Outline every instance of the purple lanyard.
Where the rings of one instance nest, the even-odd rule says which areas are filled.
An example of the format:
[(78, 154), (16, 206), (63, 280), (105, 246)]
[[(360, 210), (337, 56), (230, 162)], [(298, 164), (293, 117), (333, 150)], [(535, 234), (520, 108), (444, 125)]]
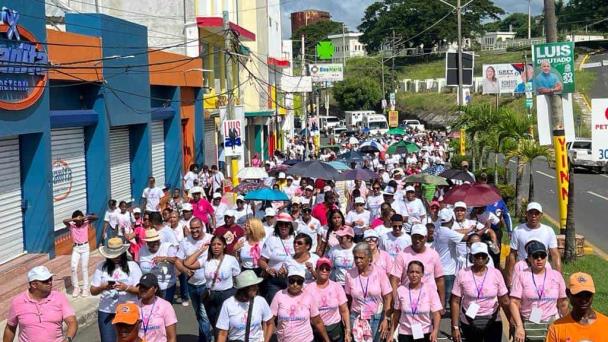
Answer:
[(144, 332), (144, 337), (146, 336), (150, 323), (151, 318), (155, 307), (156, 301), (156, 297), (155, 299), (151, 309), (150, 313), (149, 313), (147, 321), (144, 320), (143, 305), (141, 308), (141, 313), (142, 325)]
[(534, 273), (531, 273), (532, 277), (532, 280), (535, 287), (535, 289), (539, 298), (539, 300), (541, 300), (544, 294), (545, 289), (545, 285), (547, 273), (547, 270), (545, 270), (543, 282), (541, 289), (539, 290), (535, 280)]
[(475, 281), (475, 276), (472, 270), (471, 271), (473, 278), (474, 283), (476, 288), (477, 294), (477, 300), (479, 300), (483, 291), (483, 287), (489, 270), (487, 269), (485, 273), (482, 281), (480, 285), (481, 286), (477, 286), (476, 279)]
[(361, 274), (359, 274), (359, 280), (362, 292), (363, 292), (363, 298), (365, 303), (366, 297), (367, 299), (368, 290), (369, 280), (369, 276), (367, 277), (366, 284), (365, 288), (363, 288), (363, 284), (361, 280)]
[(408, 285), (408, 287), (409, 297), (412, 315), (416, 315), (418, 312), (419, 307), (419, 303), (422, 291), (422, 286), (419, 291), (418, 298), (415, 305), (414, 304), (412, 300), (411, 289)]

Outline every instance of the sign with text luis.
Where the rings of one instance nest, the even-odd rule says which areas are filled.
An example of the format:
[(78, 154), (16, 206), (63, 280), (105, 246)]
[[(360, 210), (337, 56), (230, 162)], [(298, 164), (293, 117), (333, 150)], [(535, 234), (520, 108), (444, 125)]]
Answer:
[(533, 45), (532, 52), (534, 68), (534, 76), (533, 85), (537, 94), (555, 94), (572, 93), (575, 91), (574, 68), (574, 42), (558, 42), (545, 44)]
[(592, 143), (591, 147), (593, 160), (598, 161), (608, 161), (608, 99), (592, 99)]
[(226, 157), (237, 157), (242, 155), (243, 151), (242, 138), (243, 132), (242, 125), (240, 120), (224, 120), (223, 123), (224, 149), (224, 153)]
[(309, 64), (309, 73), (312, 78), (312, 82), (330, 82), (341, 81), (344, 79), (343, 72), (343, 64)]

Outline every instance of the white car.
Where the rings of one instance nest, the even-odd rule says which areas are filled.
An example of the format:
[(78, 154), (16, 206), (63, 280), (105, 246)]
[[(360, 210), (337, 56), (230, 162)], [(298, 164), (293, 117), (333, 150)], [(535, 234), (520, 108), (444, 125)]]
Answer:
[(592, 171), (598, 173), (602, 173), (605, 169), (606, 165), (606, 161), (594, 161), (592, 153), (592, 143), (591, 139), (585, 138), (576, 138), (574, 142), (568, 142), (566, 145), (571, 168), (572, 167), (584, 168)]

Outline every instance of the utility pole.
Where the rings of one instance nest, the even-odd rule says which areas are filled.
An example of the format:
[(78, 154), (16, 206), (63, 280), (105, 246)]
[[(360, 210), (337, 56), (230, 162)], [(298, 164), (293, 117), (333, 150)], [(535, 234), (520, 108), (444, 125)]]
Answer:
[[(224, 48), (224, 58), (227, 58), (225, 65), (225, 69), (227, 101), (226, 108), (228, 120), (235, 120), (234, 113), (233, 84), (232, 75), (232, 68), (228, 66), (228, 62), (232, 64), (232, 34), (229, 23), (229, 11), (223, 11)], [(231, 160), (230, 167), (232, 183), (235, 187), (238, 183), (238, 179), (237, 175), (238, 171), (238, 157), (227, 157)]]
[(95, 0), (95, 9), (96, 13), (100, 13), (99, 0)]
[(528, 39), (530, 43), (531, 37), (531, 0), (528, 0)]
[(347, 71), (346, 70), (346, 51), (345, 26), (343, 22), (342, 25), (342, 56), (343, 62), (342, 60), (343, 66), (343, 72)]
[[(304, 160), (307, 160), (308, 154), (308, 148), (310, 133), (310, 128), (308, 124), (308, 108), (306, 96), (308, 94), (304, 91), (302, 94), (301, 105), (304, 111), (304, 123), (303, 127), (305, 128), (305, 141)], [(305, 60), (305, 39), (304, 35), (301, 35), (301, 76), (303, 77), (307, 75)]]
[(462, 9), (461, 4), (461, 0), (457, 0), (457, 27), (458, 43), (457, 47), (458, 51), (458, 102), (459, 106), (464, 106), (463, 97), (463, 79), (462, 56), (462, 28), (461, 15)]

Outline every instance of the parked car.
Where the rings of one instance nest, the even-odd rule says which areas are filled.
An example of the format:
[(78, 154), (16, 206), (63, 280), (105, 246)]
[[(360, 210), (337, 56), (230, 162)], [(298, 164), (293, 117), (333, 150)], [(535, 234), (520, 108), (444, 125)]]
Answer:
[(591, 139), (585, 138), (577, 138), (572, 142), (568, 142), (566, 145), (569, 159), (570, 163), (570, 167), (581, 168), (587, 169), (597, 173), (601, 173), (605, 171), (606, 163), (605, 161), (597, 161), (593, 160), (592, 147), (592, 143)]
[(421, 124), (419, 120), (413, 119), (405, 119), (407, 120), (403, 120), (401, 124), (401, 127), (406, 128), (410, 127), (419, 131), (423, 131), (426, 129), (425, 128), (424, 124)]

